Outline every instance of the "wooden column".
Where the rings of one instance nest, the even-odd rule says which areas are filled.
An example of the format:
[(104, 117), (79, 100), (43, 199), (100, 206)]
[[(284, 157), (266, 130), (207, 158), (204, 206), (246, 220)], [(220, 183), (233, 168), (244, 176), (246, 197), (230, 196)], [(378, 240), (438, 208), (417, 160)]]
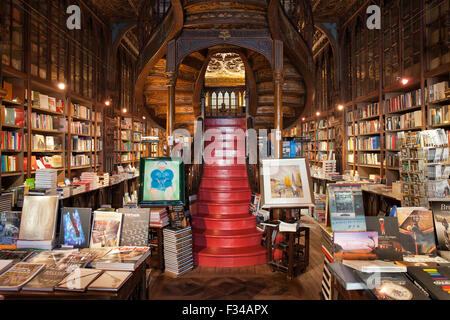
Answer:
[(175, 94), (176, 76), (174, 72), (167, 72), (166, 74), (168, 91), (167, 110), (167, 116), (166, 125), (167, 137), (172, 136), (174, 130), (175, 118)]
[(275, 158), (282, 158), (282, 137), (283, 123), (282, 100), (283, 71), (283, 43), (278, 40), (274, 40), (274, 63), (273, 70), (274, 92), (274, 127), (276, 132), (275, 139)]
[(168, 95), (167, 106), (167, 111), (166, 128), (168, 148), (167, 149), (169, 156), (174, 143), (173, 133), (175, 124), (175, 96), (176, 76), (177, 76), (175, 59), (176, 55), (176, 50), (175, 41), (173, 40), (167, 44), (166, 76), (167, 82), (166, 84), (168, 89), (167, 91)]
[[(274, 49), (273, 54), (274, 58), (273, 69), (274, 93), (274, 124), (275, 132), (274, 143), (275, 147), (274, 154), (275, 158), (280, 159), (282, 158), (282, 139), (283, 123), (282, 100), (283, 70), (283, 43), (279, 40), (274, 40)], [(274, 209), (273, 214), (273, 218), (276, 220), (280, 219), (281, 215), (281, 209)]]

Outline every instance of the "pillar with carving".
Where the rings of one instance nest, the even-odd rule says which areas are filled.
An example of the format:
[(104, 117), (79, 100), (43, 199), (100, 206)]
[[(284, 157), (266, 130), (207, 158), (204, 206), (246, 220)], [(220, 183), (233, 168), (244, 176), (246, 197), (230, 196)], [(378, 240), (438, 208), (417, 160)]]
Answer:
[(166, 72), (166, 77), (167, 81), (166, 84), (168, 88), (167, 112), (166, 127), (168, 147), (167, 150), (169, 155), (174, 142), (173, 139), (173, 134), (175, 123), (175, 96), (176, 76), (176, 72)]

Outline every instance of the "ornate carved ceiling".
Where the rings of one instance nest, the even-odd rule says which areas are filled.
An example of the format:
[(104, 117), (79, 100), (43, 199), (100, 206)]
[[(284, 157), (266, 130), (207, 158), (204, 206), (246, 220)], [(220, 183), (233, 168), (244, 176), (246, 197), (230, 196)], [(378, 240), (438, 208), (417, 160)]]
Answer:
[(315, 21), (334, 21), (347, 18), (350, 15), (354, 8), (361, 6), (364, 3), (368, 1), (364, 0), (310, 0), (312, 5), (313, 14)]
[(216, 53), (212, 55), (205, 74), (205, 86), (240, 86), (245, 85), (245, 66), (239, 54), (235, 53)]

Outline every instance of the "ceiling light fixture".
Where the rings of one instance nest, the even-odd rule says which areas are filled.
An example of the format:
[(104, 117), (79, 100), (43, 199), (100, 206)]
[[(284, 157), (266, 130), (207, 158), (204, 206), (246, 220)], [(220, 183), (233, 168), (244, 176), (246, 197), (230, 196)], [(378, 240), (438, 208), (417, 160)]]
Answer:
[(65, 83), (61, 82), (60, 81), (57, 85), (57, 87), (61, 90), (65, 90), (66, 86)]
[(344, 110), (344, 106), (341, 104), (340, 103), (337, 107), (338, 110), (340, 111)]
[(316, 116), (320, 116), (321, 114), (318, 110), (316, 113)]
[(122, 111), (123, 113), (127, 113), (127, 108), (123, 108)]
[(111, 105), (111, 101), (108, 99), (106, 100), (104, 101), (106, 102), (104, 102), (106, 106), (110, 106)]

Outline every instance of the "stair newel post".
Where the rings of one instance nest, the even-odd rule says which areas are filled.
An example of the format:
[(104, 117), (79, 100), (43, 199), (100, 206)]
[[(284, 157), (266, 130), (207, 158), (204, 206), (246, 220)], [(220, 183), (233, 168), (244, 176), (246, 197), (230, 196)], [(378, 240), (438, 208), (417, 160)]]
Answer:
[(177, 74), (176, 69), (176, 64), (175, 60), (176, 54), (175, 49), (176, 51), (175, 41), (173, 40), (167, 44), (167, 47), (166, 74), (165, 74), (167, 82), (166, 83), (168, 89), (167, 110), (166, 128), (168, 148), (167, 147), (168, 155), (170, 155), (174, 144), (174, 140), (173, 133), (175, 125), (175, 100), (176, 78)]
[[(282, 158), (282, 137), (283, 123), (282, 100), (283, 70), (283, 43), (279, 40), (274, 40), (273, 69), (274, 93), (274, 118), (275, 138), (274, 136), (275, 144), (275, 158), (280, 159)], [(280, 209), (274, 209), (273, 216), (274, 219), (280, 219)]]

